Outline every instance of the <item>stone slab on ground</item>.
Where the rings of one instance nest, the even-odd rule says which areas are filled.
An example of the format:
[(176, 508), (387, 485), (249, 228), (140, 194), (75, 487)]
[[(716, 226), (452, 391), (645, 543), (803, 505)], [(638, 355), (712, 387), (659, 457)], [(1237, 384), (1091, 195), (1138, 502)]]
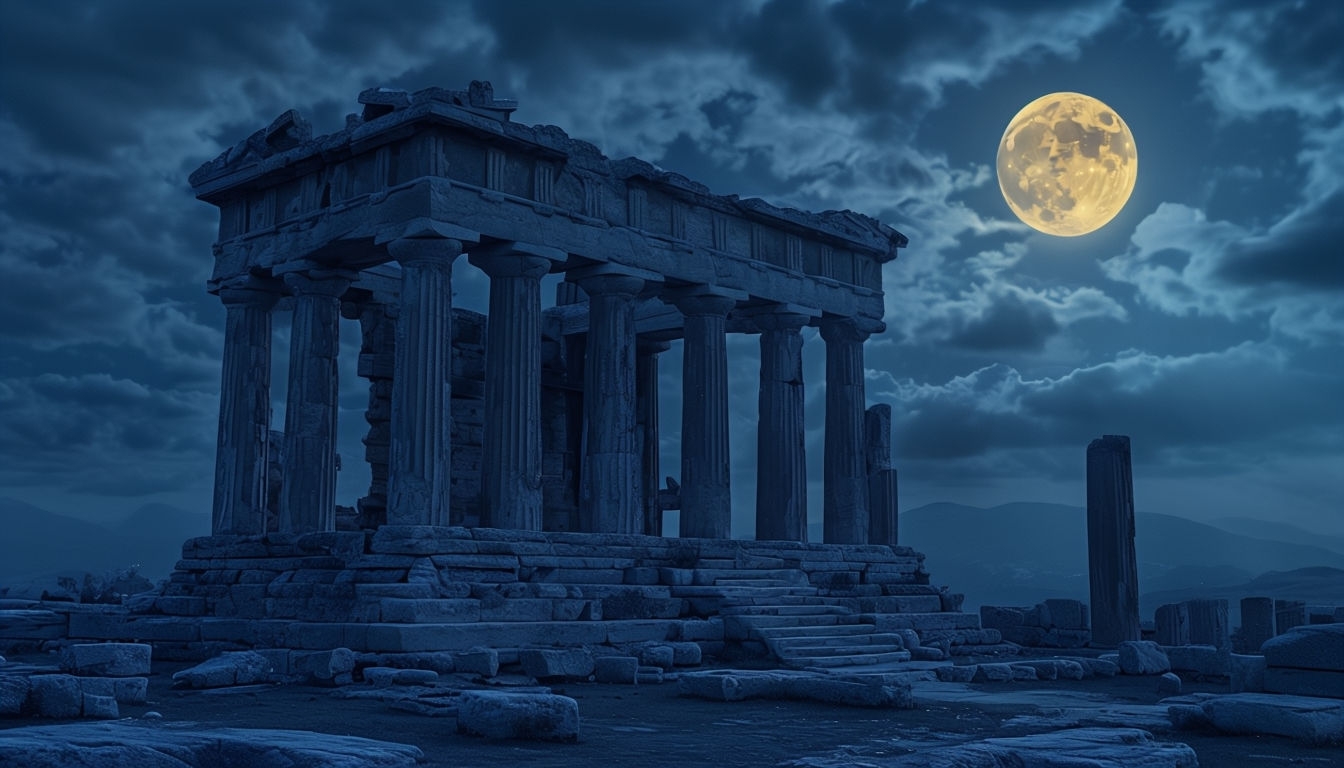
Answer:
[[(1344, 702), (1333, 699), (1258, 693), (1237, 693), (1207, 698), (1198, 705), (1214, 728), (1227, 733), (1283, 736), (1314, 744), (1323, 744), (1344, 742)], [(1173, 726), (1190, 721), (1181, 713), (1173, 713)]]
[(1065, 729), (1047, 733), (1005, 738), (992, 738), (963, 744), (933, 747), (910, 754), (890, 758), (865, 756), (862, 764), (879, 768), (1002, 768), (1006, 766), (1038, 766), (1052, 768), (1196, 768), (1198, 761), (1195, 752), (1185, 743), (1158, 742), (1149, 732), (1134, 728), (1106, 728), (1090, 727)]
[(1264, 691), (1268, 692), (1307, 696), (1344, 699), (1344, 672), (1282, 667), (1268, 667), (1263, 670), (1261, 682)]
[(774, 699), (819, 701), (827, 703), (867, 707), (912, 708), (914, 704), (909, 685), (896, 685), (854, 677), (848, 678), (830, 675), (782, 670), (716, 670), (706, 672), (682, 673), (678, 682), (680, 695), (722, 701), (739, 701), (747, 699)]
[(523, 649), (519, 651), (519, 660), (526, 674), (539, 680), (559, 678), (574, 679), (585, 679), (594, 672), (594, 660), (592, 654), (586, 650), (581, 649)]
[(1160, 674), (1170, 671), (1170, 663), (1162, 647), (1152, 641), (1122, 641), (1118, 647), (1118, 662), (1121, 673), (1132, 675), (1149, 675)]
[(214, 728), (197, 723), (124, 722), (80, 723), (0, 730), (0, 753), (26, 768), (106, 768), (110, 766), (136, 766), (140, 768), (208, 768), (226, 765), (285, 765), (297, 768), (346, 768), (371, 764), (386, 768), (413, 768), (425, 755), (415, 746), (362, 738), (289, 730)]
[(31, 685), (29, 677), (16, 675), (5, 675), (0, 677), (0, 716), (15, 716), (19, 715), (28, 697)]
[(136, 677), (150, 674), (152, 645), (140, 643), (108, 643), (72, 644), (62, 653), (62, 667), (71, 674), (107, 677)]
[(577, 701), (569, 697), (551, 694), (486, 691), (465, 691), (459, 698), (457, 730), (461, 733), (495, 739), (514, 739), (569, 742), (578, 741), (580, 721)]
[(1266, 641), (1260, 649), (1269, 667), (1287, 667), (1344, 672), (1344, 624), (1322, 624), (1318, 625), (1301, 625)]
[(120, 715), (117, 701), (114, 697), (86, 693), (82, 694), (82, 713), (83, 717), (94, 719), (117, 719)]
[(255, 652), (243, 651), (239, 652), (226, 652), (190, 668), (178, 672), (173, 675), (174, 684), (194, 688), (214, 688), (263, 682), (268, 679), (271, 673), (271, 665), (265, 657)]
[(83, 699), (78, 677), (62, 674), (31, 676), (28, 706), (40, 716), (65, 719), (81, 717)]

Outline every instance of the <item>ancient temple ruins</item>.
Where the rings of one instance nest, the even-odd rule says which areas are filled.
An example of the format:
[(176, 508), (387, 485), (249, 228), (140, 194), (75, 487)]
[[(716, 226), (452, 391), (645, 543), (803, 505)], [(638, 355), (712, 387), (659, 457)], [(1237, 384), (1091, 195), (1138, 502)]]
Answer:
[[(472, 83), (468, 91), (368, 89), (342, 132), (316, 138), (299, 114), (289, 111), (190, 176), (196, 195), (221, 210), (211, 287), (227, 308), (212, 534), (304, 533), (336, 530), (337, 327), (343, 314), (364, 324), (360, 374), (370, 380), (368, 451), (373, 480), (354, 527), (451, 524), (522, 530), (661, 534), (660, 509), (679, 505), (682, 537), (730, 538), (726, 333), (761, 335), (756, 539), (806, 541), (801, 327), (817, 326), (826, 345), (824, 487), (825, 542), (895, 544), (895, 472), (889, 468), (889, 411), (865, 411), (863, 341), (883, 327), (882, 269), (907, 238), (869, 217), (849, 212), (807, 213), (726, 195), (633, 158), (611, 162), (594, 147), (551, 126), (524, 127), (509, 120), (516, 103), (495, 98), (489, 83)], [(659, 490), (656, 358), (677, 337), (684, 343), (679, 499)], [(283, 434), (273, 447), (270, 397), (272, 316), (280, 310), (294, 314)], [(451, 265), (463, 254), (490, 277), (489, 314), (485, 319), (452, 309)], [(547, 273), (563, 273), (555, 309), (541, 311), (540, 281)]]

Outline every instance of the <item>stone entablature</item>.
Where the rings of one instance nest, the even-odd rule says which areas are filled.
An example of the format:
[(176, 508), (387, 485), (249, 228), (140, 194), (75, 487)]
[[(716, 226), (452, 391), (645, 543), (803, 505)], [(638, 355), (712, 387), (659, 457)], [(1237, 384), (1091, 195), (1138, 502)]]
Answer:
[(554, 126), (525, 127), (506, 120), (510, 102), (495, 101), (488, 84), (474, 84), (470, 92), (427, 89), (412, 94), (376, 89), (361, 94), (364, 115), (350, 116), (346, 130), (315, 138), (308, 123), (292, 110), (192, 174), (191, 182), (199, 198), (221, 207), (221, 219), (212, 284), (301, 260), (356, 269), (389, 260), (386, 244), (397, 238), (441, 230), (437, 223), (468, 230), (485, 239), (543, 243), (571, 255), (571, 265), (600, 261), (656, 272), (673, 281), (743, 290), (760, 300), (804, 304), (830, 314), (882, 321), (881, 266), (907, 244), (905, 236), (869, 217), (846, 211), (815, 214), (776, 207), (759, 200), (709, 194), (707, 187), (634, 158), (610, 162), (593, 145), (571, 138)]

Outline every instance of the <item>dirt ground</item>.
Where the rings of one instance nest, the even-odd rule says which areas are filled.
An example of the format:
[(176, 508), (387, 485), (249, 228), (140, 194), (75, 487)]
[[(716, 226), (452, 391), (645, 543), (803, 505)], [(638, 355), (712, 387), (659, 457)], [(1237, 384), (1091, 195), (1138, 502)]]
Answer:
[[(165, 721), (196, 721), (223, 727), (300, 729), (415, 744), (426, 754), (425, 766), (463, 768), (478, 766), (525, 765), (546, 768), (562, 766), (637, 766), (683, 768), (694, 766), (774, 766), (786, 761), (813, 758), (819, 766), (846, 754), (861, 758), (898, 755), (937, 743), (1026, 734), (1032, 731), (1002, 725), (1010, 717), (1027, 712), (967, 705), (930, 706), (912, 710), (877, 710), (798, 702), (753, 701), (726, 703), (679, 697), (676, 684), (618, 686), (587, 683), (553, 686), (553, 690), (578, 700), (582, 736), (577, 744), (490, 741), (456, 734), (454, 717), (432, 717), (395, 710), (381, 701), (335, 698), (329, 689), (300, 686), (276, 686), (242, 692), (198, 692), (171, 689), (171, 674), (188, 664), (156, 664), (146, 705), (122, 705), (122, 717), (140, 718), (148, 711), (160, 712)], [(1154, 733), (1160, 740), (1185, 742), (1196, 751), (1203, 768), (1281, 768), (1286, 765), (1344, 766), (1344, 748), (1310, 747), (1277, 737), (1235, 737), (1189, 732)], [(1040, 689), (1103, 692), (1121, 702), (1152, 704), (1159, 700), (1155, 679), (1118, 677), (1113, 679), (997, 684)], [(52, 720), (0, 719), (0, 729), (52, 723)], [(1217, 685), (1188, 684), (1185, 692), (1222, 692)], [(10, 659), (49, 664), (49, 658)]]

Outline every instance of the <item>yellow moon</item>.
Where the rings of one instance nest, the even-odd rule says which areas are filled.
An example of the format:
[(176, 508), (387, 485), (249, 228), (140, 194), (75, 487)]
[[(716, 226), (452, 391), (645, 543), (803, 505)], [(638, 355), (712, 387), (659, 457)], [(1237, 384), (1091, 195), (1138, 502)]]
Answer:
[(1059, 236), (1076, 236), (1093, 232), (1108, 223), (1123, 208), (1132, 193), (1137, 177), (1137, 153), (1133, 135), (1118, 114), (1100, 100), (1080, 93), (1060, 92), (1039, 97), (1017, 113), (1002, 136), (997, 155), (997, 175), (1004, 199), (1021, 221), (1041, 232)]

